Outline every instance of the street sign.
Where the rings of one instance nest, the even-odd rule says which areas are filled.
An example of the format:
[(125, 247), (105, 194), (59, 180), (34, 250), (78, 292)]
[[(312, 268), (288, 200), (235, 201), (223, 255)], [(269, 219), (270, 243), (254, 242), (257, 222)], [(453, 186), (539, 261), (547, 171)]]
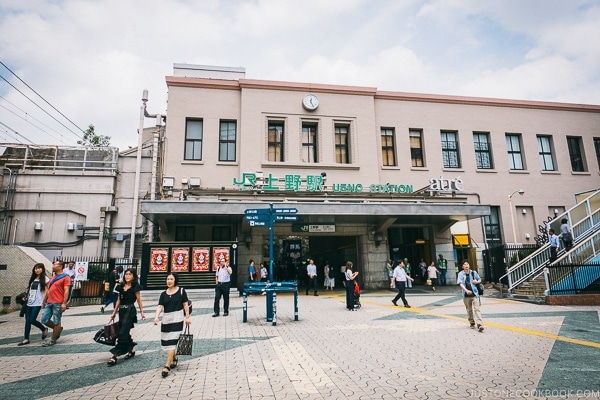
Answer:
[(245, 212), (246, 215), (266, 215), (270, 214), (270, 209), (246, 209)]
[(296, 215), (275, 215), (275, 221), (280, 221), (295, 222), (298, 220), (298, 216)]
[(245, 220), (250, 221), (264, 221), (266, 222), (270, 220), (270, 216), (269, 215), (261, 214), (257, 214), (255, 215), (245, 215), (244, 218)]
[(249, 223), (251, 227), (262, 226), (270, 226), (269, 222), (267, 221), (249, 221)]
[(299, 211), (295, 208), (282, 208), (278, 209), (274, 209), (275, 214), (295, 214)]

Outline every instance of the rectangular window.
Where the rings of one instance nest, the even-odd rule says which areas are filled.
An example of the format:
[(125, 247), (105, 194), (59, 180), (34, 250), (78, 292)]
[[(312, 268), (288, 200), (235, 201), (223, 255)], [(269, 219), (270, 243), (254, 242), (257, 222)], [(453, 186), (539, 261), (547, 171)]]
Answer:
[(215, 241), (230, 241), (231, 239), (231, 228), (226, 226), (213, 226), (212, 231), (212, 240)]
[(424, 159), (423, 155), (424, 153), (423, 149), (422, 134), (422, 130), (415, 130), (411, 129), (409, 131), (410, 147), (412, 167), (424, 167)]
[(175, 236), (175, 241), (194, 241), (195, 239), (195, 227), (191, 226), (178, 226), (176, 227)]
[(302, 123), (302, 162), (309, 163), (318, 163), (317, 142), (317, 131), (318, 125), (315, 123)]
[(383, 166), (396, 166), (395, 149), (395, 139), (394, 141), (395, 134), (394, 129), (388, 128), (381, 128), (382, 157)]
[(509, 170), (524, 170), (524, 166), (523, 161), (521, 149), (521, 134), (506, 134), (506, 142), (508, 155), (509, 165)]
[(484, 222), (486, 238), (486, 242), (493, 245), (502, 243), (502, 239), (501, 235), (499, 213), (499, 206), (490, 206), (490, 216), (484, 216)]
[(335, 125), (335, 143), (336, 161), (337, 163), (348, 164), (350, 163), (349, 146), (349, 125)]
[(460, 168), (460, 163), (456, 131), (441, 131), (442, 157), (443, 155), (443, 168)]
[(268, 128), (268, 160), (271, 161), (281, 162), (284, 161), (284, 122), (279, 122), (269, 121)]
[(555, 170), (552, 151), (552, 145), (550, 136), (537, 136), (538, 149), (542, 171), (553, 171)]
[(236, 121), (220, 121), (219, 149), (219, 161), (236, 161), (236, 136), (237, 126)]
[(489, 141), (489, 133), (485, 132), (473, 132), (474, 147), (476, 160), (476, 165), (477, 169), (492, 169), (493, 167), (490, 148)]
[(598, 166), (599, 170), (600, 168), (600, 138), (596, 137), (594, 138), (593, 138), (595, 149)]
[(186, 122), (186, 130), (185, 141), (184, 160), (195, 160), (199, 161), (202, 160), (202, 151), (203, 129), (203, 121), (201, 120), (188, 119)]
[(567, 137), (568, 149), (571, 161), (572, 171), (575, 172), (586, 172), (585, 166), (584, 155), (582, 147), (582, 142), (581, 137)]

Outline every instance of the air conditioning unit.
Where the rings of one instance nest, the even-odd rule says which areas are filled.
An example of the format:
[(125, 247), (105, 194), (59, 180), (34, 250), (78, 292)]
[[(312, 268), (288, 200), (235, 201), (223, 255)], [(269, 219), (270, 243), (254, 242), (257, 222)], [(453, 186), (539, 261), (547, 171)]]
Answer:
[(162, 185), (164, 189), (172, 189), (174, 185), (174, 178), (172, 177), (163, 177)]
[(199, 189), (201, 185), (201, 179), (198, 177), (190, 177), (189, 180), (188, 188), (191, 189)]
[(67, 230), (70, 231), (74, 231), (76, 226), (76, 224), (72, 222), (69, 222), (67, 225)]

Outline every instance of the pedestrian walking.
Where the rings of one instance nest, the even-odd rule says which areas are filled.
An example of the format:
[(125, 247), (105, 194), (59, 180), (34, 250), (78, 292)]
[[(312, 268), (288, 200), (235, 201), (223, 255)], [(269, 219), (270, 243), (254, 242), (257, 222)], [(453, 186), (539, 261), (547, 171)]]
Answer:
[(42, 340), (46, 339), (49, 330), (41, 323), (37, 319), (41, 309), (47, 285), (50, 280), (46, 275), (44, 263), (37, 263), (33, 266), (30, 279), (29, 279), (27, 295), (23, 300), (26, 301), (25, 320), (24, 337), (23, 341), (18, 344), (18, 346), (28, 345), (30, 342), (30, 334), (32, 324), (40, 330)]
[(116, 310), (117, 293), (114, 290), (118, 280), (119, 280), (119, 268), (122, 269), (122, 266), (118, 266), (112, 270), (109, 275), (108, 280), (108, 290), (105, 294), (106, 299), (100, 311), (103, 313), (105, 312), (105, 308), (112, 303), (113, 305), (113, 309)]
[(430, 280), (431, 280), (432, 291), (436, 290), (435, 286), (439, 284), (438, 283), (437, 274), (441, 272), (435, 267), (435, 263), (433, 261), (430, 266), (427, 268), (428, 278)]
[(555, 233), (554, 229), (550, 229), (549, 232), (550, 255), (549, 264), (553, 263), (558, 257), (558, 252), (560, 244), (560, 242), (559, 238)]
[(399, 261), (395, 268), (393, 272), (392, 279), (390, 282), (390, 286), (391, 288), (394, 284), (398, 291), (398, 294), (393, 298), (392, 302), (396, 307), (398, 299), (402, 299), (405, 308), (411, 308), (407, 301), (405, 297), (405, 292), (406, 284), (407, 280), (414, 281), (414, 279), (407, 275), (405, 270), (403, 261)]
[[(405, 258), (403, 259), (404, 267), (405, 271), (407, 276), (409, 277), (413, 276), (411, 274), (411, 266), (407, 258)], [(412, 281), (414, 281), (414, 278), (413, 280), (407, 279), (406, 284), (406, 288), (412, 288)]]
[(44, 310), (41, 322), (45, 325), (53, 330), (51, 338), (41, 345), (46, 347), (55, 345), (57, 341), (60, 337), (63, 330), (62, 321), (62, 315), (67, 308), (68, 297), (71, 279), (69, 275), (63, 272), (64, 265), (63, 261), (58, 260), (53, 263), (52, 271), (54, 275), (48, 283), (48, 288), (44, 293), (44, 299), (42, 303)]
[(468, 261), (464, 261), (462, 265), (463, 270), (458, 275), (457, 281), (460, 288), (462, 289), (463, 301), (466, 308), (471, 330), (477, 328), (478, 332), (483, 332), (484, 328), (480, 311), (480, 296), (477, 285), (481, 283), (481, 279), (477, 272), (471, 270)]
[(306, 295), (310, 294), (309, 293), (310, 287), (312, 287), (314, 292), (313, 294), (314, 296), (318, 296), (317, 291), (318, 287), (317, 280), (317, 267), (314, 263), (314, 259), (309, 259), (309, 263), (307, 266), (307, 274), (308, 280), (306, 290)]
[(110, 350), (112, 356), (107, 363), (108, 366), (113, 366), (117, 364), (118, 356), (125, 355), (124, 359), (129, 359), (135, 357), (135, 352), (134, 347), (138, 344), (132, 340), (131, 330), (138, 321), (135, 303), (137, 302), (142, 320), (146, 319), (140, 294), (141, 286), (138, 281), (137, 271), (133, 268), (128, 268), (124, 273), (124, 282), (115, 287), (117, 298), (114, 309), (110, 317), (113, 321), (118, 311), (119, 319), (119, 329), (117, 339), (116, 346)]
[(160, 313), (163, 313), (161, 325), (161, 349), (167, 351), (167, 358), (166, 363), (162, 370), (161, 374), (163, 378), (167, 377), (172, 368), (177, 367), (178, 361), (176, 354), (178, 340), (181, 333), (183, 332), (184, 324), (188, 326), (191, 324), (189, 311), (188, 298), (186, 291), (178, 286), (178, 279), (177, 274), (172, 273), (167, 276), (166, 281), (167, 289), (161, 293), (155, 315), (154, 320), (154, 325), (158, 325)]
[(446, 276), (447, 272), (447, 260), (445, 259), (444, 258), (442, 254), (439, 254), (439, 257), (437, 265), (438, 271), (440, 275), (440, 282), (441, 286), (446, 286), (447, 284)]

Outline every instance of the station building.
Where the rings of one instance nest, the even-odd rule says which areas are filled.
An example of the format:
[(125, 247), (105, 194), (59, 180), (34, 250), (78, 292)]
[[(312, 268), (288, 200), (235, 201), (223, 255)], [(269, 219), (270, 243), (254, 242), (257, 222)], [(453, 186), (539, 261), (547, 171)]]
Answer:
[[(141, 214), (154, 224), (151, 237), (144, 245), (142, 267), (147, 273), (146, 286), (163, 285), (166, 272), (177, 271), (189, 287), (214, 285), (214, 269), (219, 259), (226, 258), (235, 266), (238, 288), (246, 277), (246, 266), (250, 260), (272, 266), (273, 280), (303, 279), (306, 259), (314, 259), (322, 279), (325, 262), (339, 271), (348, 259), (354, 263), (363, 289), (387, 288), (386, 261), (408, 258), (416, 279), (421, 258), (428, 265), (441, 255), (448, 260), (448, 284), (454, 284), (462, 261), (466, 259), (485, 277), (482, 251), (500, 243), (535, 244), (543, 223), (574, 205), (578, 194), (600, 187), (600, 106), (382, 91), (378, 88), (246, 79), (244, 69), (175, 64), (173, 75), (165, 78), (168, 89), (167, 123), (155, 165), (158, 182), (157, 200), (141, 200)], [(270, 224), (264, 215), (270, 209), (292, 212)]]

